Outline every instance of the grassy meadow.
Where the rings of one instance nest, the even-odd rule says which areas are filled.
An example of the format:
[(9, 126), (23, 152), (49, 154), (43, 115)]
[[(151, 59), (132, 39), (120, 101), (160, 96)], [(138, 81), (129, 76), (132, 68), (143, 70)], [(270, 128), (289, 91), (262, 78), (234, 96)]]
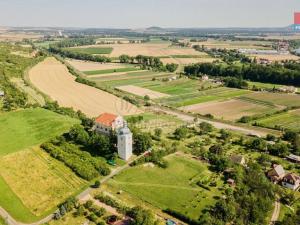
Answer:
[(4, 208), (16, 219), (23, 222), (33, 222), (39, 220), (50, 212), (62, 201), (86, 185), (85, 182), (78, 178), (73, 172), (41, 150), (38, 146), (51, 138), (61, 134), (69, 130), (72, 125), (78, 123), (77, 120), (57, 114), (41, 108), (27, 109), (0, 114), (0, 205)]
[(91, 55), (98, 54), (110, 54), (113, 50), (113, 48), (109, 47), (88, 47), (84, 48), (67, 48), (68, 51), (79, 53), (88, 54), (93, 54)]
[(39, 219), (53, 211), (60, 202), (72, 195), (74, 191), (79, 190), (86, 186), (86, 182), (78, 177), (62, 163), (54, 159), (42, 150), (37, 147), (30, 149), (10, 154), (0, 158), (0, 191), (1, 195), (0, 204), (3, 207), (15, 218), (23, 222), (31, 222)]
[(32, 146), (40, 144), (51, 138), (61, 134), (67, 131), (73, 125), (78, 122), (77, 120), (64, 116), (55, 113), (41, 108), (37, 108), (35, 109), (28, 109), (22, 110), (6, 113), (0, 114), (0, 156), (8, 154), (25, 149)]
[[(222, 181), (217, 175), (213, 175), (208, 169), (206, 164), (182, 156), (170, 155), (166, 159), (169, 163), (169, 167), (165, 169), (144, 165), (130, 168), (109, 181), (108, 188), (111, 186), (115, 189), (123, 190), (136, 198), (144, 201), (152, 205), (161, 209), (170, 209), (178, 211), (193, 219), (197, 219), (201, 213), (201, 210), (205, 209), (206, 207), (215, 203), (215, 198), (220, 196), (221, 194), (218, 188), (222, 186)], [(207, 182), (216, 181), (218, 187), (211, 187), (211, 191), (209, 191), (196, 185), (199, 180), (203, 181), (207, 179)]]

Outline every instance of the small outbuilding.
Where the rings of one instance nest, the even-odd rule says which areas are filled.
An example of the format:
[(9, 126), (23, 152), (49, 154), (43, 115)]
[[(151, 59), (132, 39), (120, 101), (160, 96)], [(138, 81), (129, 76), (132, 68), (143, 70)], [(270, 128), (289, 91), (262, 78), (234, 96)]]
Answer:
[(300, 165), (300, 156), (294, 155), (295, 154), (290, 154), (290, 155), (286, 157), (289, 161), (296, 163), (299, 163)]
[(244, 157), (245, 156), (239, 155), (232, 155), (230, 158), (231, 161), (236, 164), (243, 165), (243, 166), (246, 165), (246, 161)]
[(0, 90), (0, 97), (4, 97), (5, 95), (4, 91)]

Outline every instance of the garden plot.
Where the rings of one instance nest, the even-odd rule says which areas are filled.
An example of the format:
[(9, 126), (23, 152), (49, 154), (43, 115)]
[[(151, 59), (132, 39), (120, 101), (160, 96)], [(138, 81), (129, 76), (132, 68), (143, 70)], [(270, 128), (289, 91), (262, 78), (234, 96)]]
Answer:
[(187, 106), (180, 108), (186, 111), (197, 113), (199, 113), (203, 115), (210, 114), (218, 118), (228, 120), (235, 120), (239, 119), (243, 116), (250, 116), (263, 114), (270, 113), (276, 111), (276, 108), (264, 105), (261, 105), (249, 102), (236, 99), (231, 99), (231, 100), (220, 102), (213, 102), (203, 103)]

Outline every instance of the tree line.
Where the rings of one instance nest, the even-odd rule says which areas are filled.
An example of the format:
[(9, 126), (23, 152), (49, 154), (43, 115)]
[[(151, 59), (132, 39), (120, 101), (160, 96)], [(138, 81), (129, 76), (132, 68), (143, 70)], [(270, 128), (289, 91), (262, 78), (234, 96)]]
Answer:
[(133, 64), (135, 63), (140, 64), (143, 69), (153, 69), (159, 71), (165, 71), (174, 72), (177, 70), (178, 66), (178, 64), (171, 63), (164, 66), (159, 57), (147, 56), (141, 55), (133, 56), (125, 55), (121, 55), (119, 58), (120, 63), (129, 63)]
[(270, 65), (266, 66), (252, 63), (250, 64), (244, 64), (243, 66), (235, 65), (229, 65), (209, 63), (205, 63), (201, 64), (188, 65), (184, 69), (185, 74), (191, 76), (201, 76), (204, 74), (217, 77), (235, 77), (253, 81), (289, 85), (300, 86), (300, 70), (298, 69), (299, 65), (296, 63), (289, 63), (285, 65), (275, 64)]
[(111, 60), (109, 57), (96, 55), (89, 54), (76, 52), (70, 51), (66, 49), (57, 47), (58, 46), (50, 46), (49, 49), (50, 52), (54, 54), (58, 54), (62, 56), (63, 57), (71, 58), (80, 60), (84, 60), (96, 62), (111, 62)]

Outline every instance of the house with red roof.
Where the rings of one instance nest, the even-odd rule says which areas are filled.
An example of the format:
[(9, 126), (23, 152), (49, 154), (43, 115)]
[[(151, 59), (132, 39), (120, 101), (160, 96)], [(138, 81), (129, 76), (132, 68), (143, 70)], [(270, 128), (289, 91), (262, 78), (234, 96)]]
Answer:
[(112, 131), (115, 131), (123, 127), (124, 121), (123, 117), (116, 115), (108, 113), (104, 113), (95, 119), (95, 129), (96, 131), (104, 134), (108, 134)]

